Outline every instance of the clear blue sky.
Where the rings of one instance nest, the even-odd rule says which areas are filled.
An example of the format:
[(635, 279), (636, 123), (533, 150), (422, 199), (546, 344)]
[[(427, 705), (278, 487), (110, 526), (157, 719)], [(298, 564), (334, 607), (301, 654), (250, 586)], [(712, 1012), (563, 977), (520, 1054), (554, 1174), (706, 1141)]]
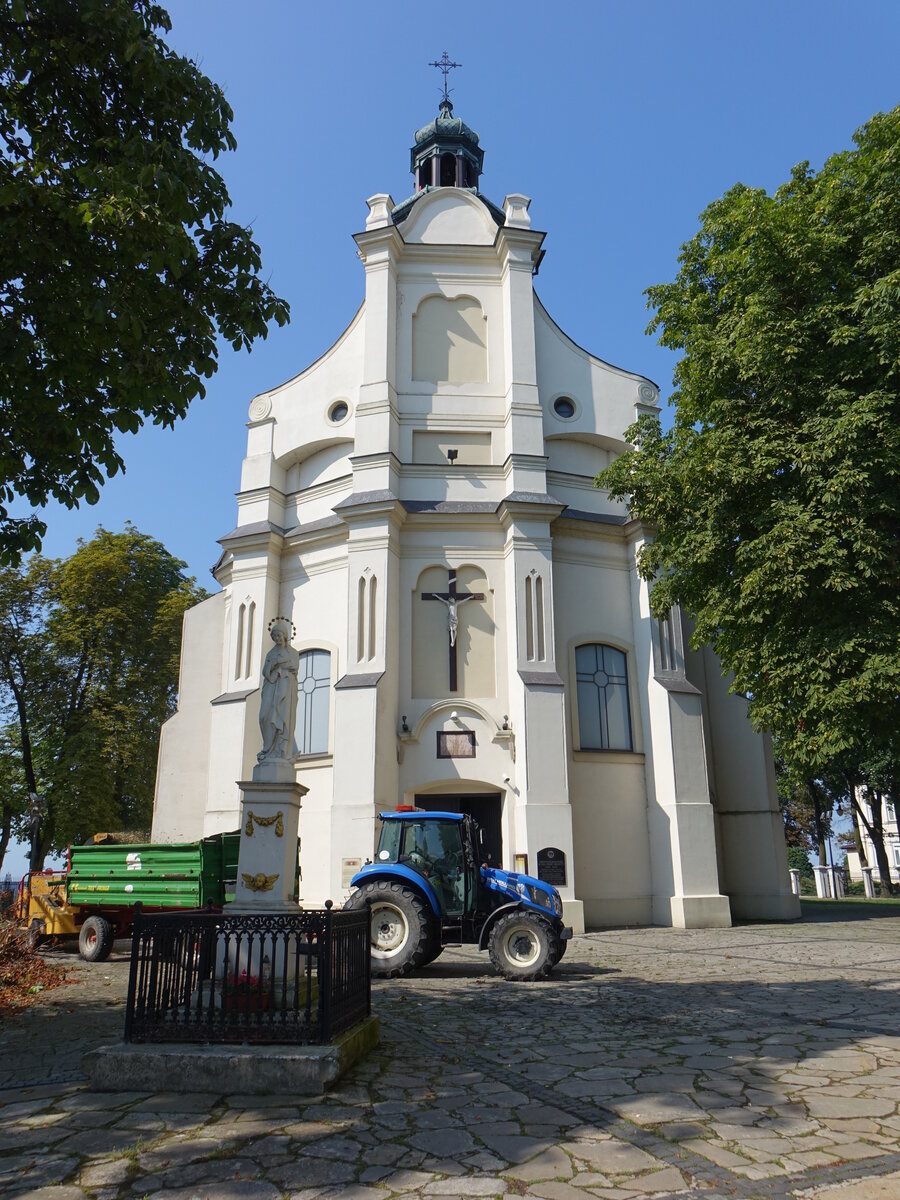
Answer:
[(873, 114), (899, 103), (900, 4), (893, 0), (756, 0), (752, 5), (710, 0), (574, 0), (554, 5), (527, 0), (511, 5), (456, 3), (380, 7), (351, 0), (318, 5), (300, 0), (170, 0), (171, 44), (222, 85), (234, 110), (238, 150), (218, 160), (231, 192), (234, 219), (253, 226), (270, 283), (292, 306), (292, 322), (246, 355), (224, 348), (207, 396), (173, 432), (148, 428), (121, 441), (128, 472), (106, 485), (99, 504), (70, 513), (51, 507), (45, 553), (64, 556), (100, 524), (119, 530), (126, 519), (158, 538), (209, 588), (219, 537), (233, 527), (248, 404), (253, 395), (291, 377), (328, 348), (351, 318), (363, 296), (363, 271), (350, 235), (364, 226), (366, 196), (386, 190), (398, 201), (410, 194), (409, 151), (414, 130), (436, 116), (441, 74), (427, 65), (444, 51), (464, 66), (451, 75), (455, 113), (479, 132), (485, 153), (484, 192), (499, 204), (510, 191), (531, 195), (533, 225), (549, 233), (537, 288), (551, 314), (575, 340), (603, 358), (653, 378), (669, 396), (673, 357), (647, 337), (643, 288), (674, 277), (679, 246), (696, 231), (702, 208), (736, 181), (772, 190), (805, 158), (817, 168), (828, 154), (850, 146), (854, 130)]

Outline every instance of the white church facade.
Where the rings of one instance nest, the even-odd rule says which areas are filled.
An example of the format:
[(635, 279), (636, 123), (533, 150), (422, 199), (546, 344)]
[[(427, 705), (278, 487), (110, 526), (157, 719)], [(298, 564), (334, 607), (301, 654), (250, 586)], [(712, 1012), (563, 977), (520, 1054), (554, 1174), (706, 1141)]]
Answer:
[(626, 447), (622, 434), (639, 413), (657, 409), (658, 389), (649, 380), (601, 361), (575, 344), (553, 321), (533, 290), (545, 235), (531, 228), (528, 197), (512, 193), (498, 208), (478, 190), (483, 156), (478, 137), (443, 103), (440, 116), (417, 134), (411, 158), (417, 190), (399, 206), (386, 193), (370, 197), (364, 231), (354, 236), (365, 271), (365, 300), (338, 341), (303, 373), (251, 401), (235, 528), (224, 537), (215, 575), (222, 589), (185, 616), (178, 710), (162, 730), (152, 835), (155, 842), (191, 839), (238, 827), (240, 780), (249, 779), (261, 744), (258, 722), (260, 671), (276, 616), (292, 620), (300, 659), (296, 778), (307, 789), (300, 818), (302, 903), (342, 902), (353, 867), (374, 853), (377, 812), (406, 804), (473, 813), (485, 830), (485, 853), (496, 865), (527, 870), (557, 883), (574, 930), (609, 925), (727, 926), (734, 918), (784, 919), (800, 916), (790, 885), (768, 741), (751, 728), (742, 698), (731, 696), (712, 652), (689, 650), (679, 614), (656, 623), (634, 559), (648, 532), (592, 483), (598, 471)]

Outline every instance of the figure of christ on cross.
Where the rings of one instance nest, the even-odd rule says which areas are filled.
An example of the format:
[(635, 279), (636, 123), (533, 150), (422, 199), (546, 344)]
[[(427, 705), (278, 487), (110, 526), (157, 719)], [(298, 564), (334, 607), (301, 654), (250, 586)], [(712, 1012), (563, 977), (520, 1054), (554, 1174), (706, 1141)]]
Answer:
[(457, 658), (456, 644), (459, 626), (458, 607), (469, 600), (481, 600), (485, 598), (483, 593), (468, 593), (458, 591), (456, 581), (456, 570), (448, 568), (448, 591), (443, 593), (431, 592), (423, 592), (421, 598), (428, 601), (435, 600), (446, 605), (448, 616), (449, 650), (449, 691), (454, 692), (458, 689)]

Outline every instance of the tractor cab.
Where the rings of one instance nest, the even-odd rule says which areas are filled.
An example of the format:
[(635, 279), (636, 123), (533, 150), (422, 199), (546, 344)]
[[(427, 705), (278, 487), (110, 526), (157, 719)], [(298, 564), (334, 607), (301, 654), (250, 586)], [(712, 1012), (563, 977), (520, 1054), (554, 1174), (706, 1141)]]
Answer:
[(372, 968), (374, 975), (398, 975), (433, 961), (447, 945), (474, 944), (489, 951), (496, 967), (509, 978), (530, 979), (545, 975), (562, 956), (571, 931), (561, 925), (562, 902), (556, 889), (539, 879), (482, 865), (482, 835), (477, 822), (469, 815), (402, 807), (395, 811), (380, 813), (381, 831), (375, 855), (350, 881), (355, 890), (345, 905), (353, 909), (368, 905), (372, 916)]

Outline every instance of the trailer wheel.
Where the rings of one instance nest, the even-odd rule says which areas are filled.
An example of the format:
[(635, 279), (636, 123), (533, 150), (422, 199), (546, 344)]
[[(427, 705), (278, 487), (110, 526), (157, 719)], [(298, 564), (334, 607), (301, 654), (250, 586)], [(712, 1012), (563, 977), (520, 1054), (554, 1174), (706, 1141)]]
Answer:
[(491, 929), (488, 947), (490, 958), (496, 970), (508, 980), (530, 981), (544, 977), (555, 963), (554, 952), (554, 932), (543, 919), (527, 911), (515, 911), (501, 917)]
[(102, 961), (108, 958), (114, 942), (115, 932), (113, 927), (105, 918), (98, 916), (90, 916), (83, 922), (79, 935), (79, 951), (82, 958), (89, 962)]
[(390, 978), (404, 975), (428, 961), (439, 938), (423, 900), (414, 890), (392, 882), (374, 882), (364, 885), (354, 892), (346, 903), (345, 908), (361, 910), (369, 903), (371, 907), (371, 971), (374, 976)]
[(46, 922), (40, 918), (33, 918), (28, 928), (27, 937), (28, 948), (33, 952), (42, 944), (46, 937)]

